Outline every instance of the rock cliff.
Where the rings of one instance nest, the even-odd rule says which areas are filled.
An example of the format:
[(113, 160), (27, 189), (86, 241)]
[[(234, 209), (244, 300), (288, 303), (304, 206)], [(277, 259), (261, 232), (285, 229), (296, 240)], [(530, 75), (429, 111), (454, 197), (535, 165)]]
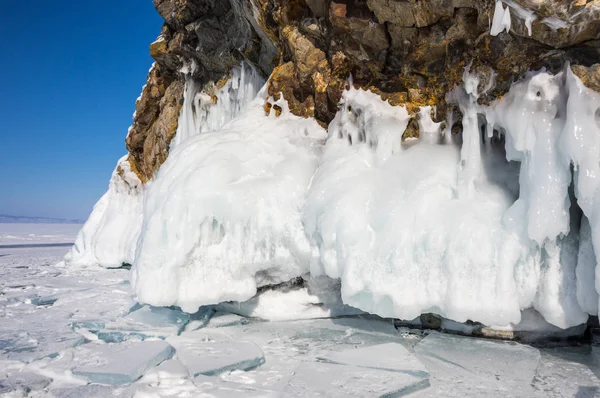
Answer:
[[(168, 156), (169, 144), (176, 131), (179, 112), (182, 107), (185, 75), (195, 80), (207, 93), (227, 80), (230, 69), (244, 60), (269, 79), (268, 94), (276, 100), (282, 94), (294, 114), (309, 118), (313, 117), (325, 127), (334, 117), (341, 94), (351, 76), (355, 86), (368, 88), (394, 105), (405, 105), (414, 116), (404, 136), (419, 136), (418, 113), (421, 106), (433, 106), (433, 121), (445, 121), (449, 111), (455, 112), (453, 132), (461, 131), (460, 111), (451, 109), (445, 99), (447, 92), (461, 82), (465, 66), (480, 76), (480, 102), (487, 103), (503, 95), (513, 82), (529, 71), (544, 68), (551, 72), (559, 71), (567, 61), (585, 84), (597, 90), (600, 86), (596, 63), (600, 62), (600, 1), (506, 0), (498, 4), (492, 0), (154, 0), (154, 5), (165, 21), (158, 39), (150, 45), (150, 53), (156, 61), (148, 76), (148, 83), (136, 105), (137, 112), (126, 142), (132, 168), (143, 182), (148, 181)], [(493, 37), (490, 30), (497, 10), (508, 13), (511, 26)], [(273, 105), (266, 102), (266, 111)]]

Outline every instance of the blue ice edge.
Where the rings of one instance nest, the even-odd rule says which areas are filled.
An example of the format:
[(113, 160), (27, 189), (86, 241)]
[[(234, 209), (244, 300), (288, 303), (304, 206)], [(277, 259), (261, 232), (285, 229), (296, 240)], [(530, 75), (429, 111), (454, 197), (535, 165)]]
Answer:
[[(101, 367), (99, 370), (81, 370), (73, 369), (73, 375), (84, 377), (92, 383), (114, 385), (127, 384), (132, 383), (140, 378), (147, 370), (155, 367), (166, 360), (171, 359), (174, 355), (176, 351), (171, 345), (165, 343), (164, 349), (150, 359), (139, 364), (136, 367), (128, 368), (127, 372), (119, 372), (103, 371)], [(104, 366), (108, 368), (111, 366)]]

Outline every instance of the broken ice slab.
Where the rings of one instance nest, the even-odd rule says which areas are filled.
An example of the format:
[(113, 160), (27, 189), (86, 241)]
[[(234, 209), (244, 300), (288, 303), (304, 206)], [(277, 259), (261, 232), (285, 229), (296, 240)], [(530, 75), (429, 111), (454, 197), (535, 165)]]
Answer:
[(59, 398), (80, 398), (84, 397), (95, 398), (115, 398), (113, 397), (127, 398), (132, 397), (135, 389), (131, 386), (118, 388), (109, 386), (90, 384), (73, 388), (65, 388), (53, 389), (47, 392), (46, 397)]
[(240, 325), (244, 325), (248, 323), (249, 319), (236, 314), (220, 311), (216, 311), (212, 317), (209, 322), (209, 326), (217, 328), (222, 327), (226, 327)]
[(131, 312), (123, 317), (107, 323), (101, 331), (94, 331), (100, 339), (107, 342), (116, 343), (130, 339), (130, 338), (143, 340), (150, 337), (160, 338), (164, 339), (168, 336), (180, 334), (190, 320), (190, 315), (178, 309), (147, 306), (135, 306)]
[(487, 391), (513, 391), (517, 390), (527, 392), (531, 391), (531, 384), (540, 360), (540, 354), (538, 349), (512, 342), (491, 341), (482, 339), (455, 336), (433, 332), (415, 346), (415, 352), (417, 356), (429, 371), (433, 380), (452, 385), (467, 384), (483, 394)]
[(303, 362), (297, 369), (285, 389), (284, 395), (291, 397), (316, 397), (320, 396), (335, 397), (378, 397), (401, 396), (425, 389), (429, 387), (429, 379), (404, 373), (346, 365), (315, 362)]
[(121, 384), (130, 383), (138, 379), (149, 369), (172, 357), (175, 351), (173, 347), (164, 341), (146, 341), (137, 343), (112, 345), (113, 344), (100, 344), (90, 347), (91, 352), (87, 353), (86, 358), (81, 358), (81, 363), (72, 371), (75, 376), (83, 376), (93, 383), (110, 384)]
[(389, 343), (335, 352), (330, 352), (316, 357), (323, 361), (340, 364), (384, 370), (403, 373), (418, 377), (429, 378), (429, 373), (427, 369), (419, 360), (416, 356), (412, 354), (402, 345), (398, 343)]
[(40, 296), (36, 295), (30, 298), (30, 300), (31, 304), (37, 306), (50, 306), (54, 304), (58, 299), (56, 297), (48, 296)]
[[(0, 359), (4, 359), (15, 360), (23, 362), (31, 362), (46, 357), (55, 357), (60, 352), (69, 348), (76, 347), (84, 343), (85, 339), (81, 336), (75, 333), (67, 326), (56, 329), (33, 330), (32, 333), (8, 331), (0, 342)], [(11, 332), (16, 334), (10, 335)]]
[(205, 306), (200, 308), (196, 313), (190, 315), (190, 320), (184, 329), (187, 331), (194, 331), (202, 328), (206, 326), (213, 315), (214, 315), (215, 311), (212, 306)]
[(191, 376), (196, 376), (200, 375), (213, 376), (226, 372), (236, 370), (247, 370), (255, 368), (261, 365), (265, 362), (264, 355), (261, 349), (255, 344), (251, 342), (229, 341), (220, 342), (212, 341), (202, 341), (186, 340), (181, 346), (177, 346), (178, 350), (178, 358), (188, 369)]

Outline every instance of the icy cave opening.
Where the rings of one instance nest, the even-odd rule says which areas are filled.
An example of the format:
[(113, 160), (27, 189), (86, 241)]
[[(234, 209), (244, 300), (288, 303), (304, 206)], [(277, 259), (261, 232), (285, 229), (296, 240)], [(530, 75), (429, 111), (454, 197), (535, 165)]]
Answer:
[[(392, 106), (373, 93), (351, 87), (344, 92), (339, 111), (326, 132), (316, 121), (291, 115), (283, 99), (268, 98), (262, 80), (249, 66), (242, 65), (227, 83), (215, 91), (216, 100), (188, 78), (179, 126), (168, 157), (153, 180), (142, 186), (122, 158), (106, 195), (99, 201), (67, 259), (69, 264), (115, 266), (123, 262), (133, 263), (132, 283), (141, 302), (162, 306), (176, 305), (191, 313), (202, 305), (233, 301), (242, 302), (253, 297), (261, 286), (283, 283), (298, 277), (337, 279), (343, 303), (384, 317), (412, 319), (423, 313), (434, 313), (457, 322), (472, 321), (501, 326), (520, 323), (522, 313), (536, 309), (548, 322), (563, 329), (585, 323), (589, 315), (597, 315), (600, 281), (594, 249), (600, 248), (600, 163), (600, 98), (566, 68), (562, 73), (533, 72), (514, 84), (508, 94), (488, 106), (478, 105), (477, 98), (484, 89), (477, 76), (465, 71), (464, 84), (448, 94), (447, 101), (461, 109), (444, 124), (431, 120), (432, 108), (422, 108), (419, 114), (420, 139), (401, 139), (411, 117), (403, 106)], [(265, 100), (279, 105), (283, 112), (265, 114)], [(452, 135), (452, 125), (459, 121), (463, 133)], [(324, 283), (316, 290), (322, 293), (337, 284)]]

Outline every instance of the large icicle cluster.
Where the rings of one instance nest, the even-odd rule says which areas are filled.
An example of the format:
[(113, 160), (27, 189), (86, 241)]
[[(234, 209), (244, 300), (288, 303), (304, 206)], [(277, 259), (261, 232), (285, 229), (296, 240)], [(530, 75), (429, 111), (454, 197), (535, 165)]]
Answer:
[[(145, 214), (143, 208), (144, 192), (145, 188), (131, 168), (126, 156), (119, 160), (111, 179), (107, 193), (98, 201), (84, 226), (78, 235), (74, 246), (64, 259), (67, 265), (99, 265), (112, 268), (134, 263), (142, 222)], [(239, 68), (232, 69), (230, 79), (214, 92), (215, 100), (205, 93), (201, 92), (201, 87), (192, 79), (187, 80), (185, 92), (184, 106), (180, 116), (176, 135), (171, 144), (173, 148), (185, 138), (211, 130), (216, 130), (239, 115), (244, 108), (256, 95), (265, 82), (250, 66), (242, 63)]]
[(147, 189), (144, 207), (144, 222), (131, 280), (140, 299), (154, 305), (177, 305), (186, 311), (195, 312), (200, 305), (232, 300), (243, 301), (253, 296), (259, 286), (284, 282), (307, 272), (310, 247), (302, 226), (301, 217), (306, 195), (306, 189), (318, 164), (318, 151), (327, 135), (314, 119), (301, 119), (284, 109), (280, 117), (264, 115), (264, 91), (248, 108), (244, 116), (225, 125), (221, 130), (197, 135), (180, 144), (171, 154)]
[[(582, 85), (569, 69), (554, 76), (543, 71), (531, 73), (513, 86), (508, 94), (487, 107), (476, 101), (493, 83), (484, 88), (477, 77), (465, 70), (464, 84), (447, 95), (447, 102), (456, 104), (462, 115), (462, 134), (452, 136), (450, 128), (431, 121), (431, 108), (422, 108), (419, 115), (420, 139), (401, 140), (411, 117), (404, 107), (392, 106), (373, 93), (352, 88), (344, 92), (340, 108), (327, 133), (313, 120), (291, 116), (284, 100), (276, 101), (282, 115), (264, 115), (265, 89), (242, 111), (262, 81), (248, 68), (241, 68), (224, 90), (238, 90), (227, 111), (207, 98), (188, 80), (184, 109), (170, 155), (153, 180), (143, 188), (116, 173), (106, 196), (98, 203), (69, 258), (73, 262), (113, 265), (133, 261), (132, 282), (141, 301), (155, 305), (177, 305), (190, 312), (202, 305), (250, 299), (261, 285), (280, 283), (308, 273), (340, 279), (343, 303), (383, 316), (410, 319), (428, 311), (456, 321), (474, 320), (490, 325), (518, 324), (524, 310), (536, 309), (549, 323), (564, 328), (579, 325), (598, 312), (600, 277), (595, 254), (600, 244), (600, 96)], [(123, 227), (122, 235), (107, 232)]]

